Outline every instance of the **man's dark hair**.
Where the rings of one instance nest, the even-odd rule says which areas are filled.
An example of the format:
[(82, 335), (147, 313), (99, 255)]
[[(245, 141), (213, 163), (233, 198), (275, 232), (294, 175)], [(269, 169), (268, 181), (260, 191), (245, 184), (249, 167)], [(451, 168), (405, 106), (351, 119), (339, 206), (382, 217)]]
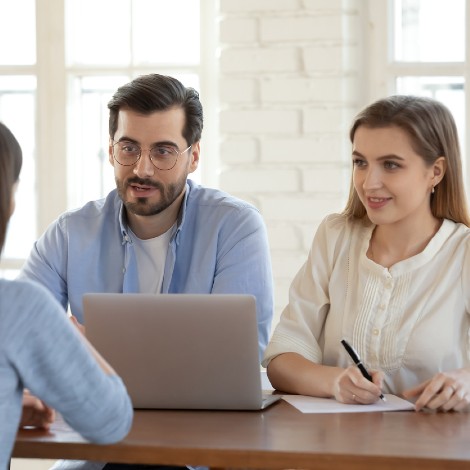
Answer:
[(118, 115), (120, 109), (130, 109), (144, 115), (150, 114), (156, 111), (162, 111), (180, 107), (184, 110), (186, 119), (183, 134), (189, 146), (200, 140), (203, 126), (203, 111), (198, 92), (190, 87), (186, 87), (179, 81), (173, 77), (156, 74), (148, 74), (137, 78), (119, 88), (108, 103), (108, 107), (110, 111), (109, 120), (109, 135), (113, 139), (118, 126)]

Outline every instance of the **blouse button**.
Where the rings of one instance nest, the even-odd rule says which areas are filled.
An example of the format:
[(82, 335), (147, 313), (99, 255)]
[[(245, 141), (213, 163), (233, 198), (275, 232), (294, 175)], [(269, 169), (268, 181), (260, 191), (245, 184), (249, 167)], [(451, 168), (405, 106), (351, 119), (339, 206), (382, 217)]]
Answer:
[(379, 329), (375, 328), (373, 331), (374, 336), (375, 335), (378, 335), (379, 333)]

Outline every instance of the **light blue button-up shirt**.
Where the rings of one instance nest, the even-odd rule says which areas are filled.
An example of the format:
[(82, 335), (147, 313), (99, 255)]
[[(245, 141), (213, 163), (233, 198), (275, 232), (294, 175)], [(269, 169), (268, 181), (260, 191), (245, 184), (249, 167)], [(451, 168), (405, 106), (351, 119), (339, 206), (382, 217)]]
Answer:
[[(252, 294), (256, 297), (260, 359), (269, 337), (273, 311), (273, 297), (272, 274), (267, 235), (264, 223), (257, 209), (248, 203), (215, 189), (204, 188), (188, 180), (185, 194), (177, 221), (177, 228), (171, 239), (164, 269), (162, 293), (233, 293)], [(106, 198), (88, 203), (79, 209), (66, 212), (53, 222), (35, 244), (27, 261), (20, 274), (20, 278), (32, 279), (46, 286), (66, 309), (69, 303), (71, 311), (79, 321), (83, 321), (82, 297), (84, 293), (95, 292), (139, 293), (138, 269), (133, 243), (129, 236), (124, 205), (114, 189)]]

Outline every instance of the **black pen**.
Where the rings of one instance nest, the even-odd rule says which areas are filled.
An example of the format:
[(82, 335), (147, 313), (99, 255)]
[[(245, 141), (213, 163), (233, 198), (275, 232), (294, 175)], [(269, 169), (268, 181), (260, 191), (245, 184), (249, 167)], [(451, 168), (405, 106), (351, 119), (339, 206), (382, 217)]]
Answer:
[[(352, 346), (348, 344), (347, 340), (342, 339), (341, 344), (343, 345), (347, 352), (361, 372), (364, 377), (368, 380), (372, 382), (372, 378), (362, 363), (362, 362), (359, 356)], [(381, 392), (380, 397), (383, 401), (387, 401), (386, 400), (383, 394)]]

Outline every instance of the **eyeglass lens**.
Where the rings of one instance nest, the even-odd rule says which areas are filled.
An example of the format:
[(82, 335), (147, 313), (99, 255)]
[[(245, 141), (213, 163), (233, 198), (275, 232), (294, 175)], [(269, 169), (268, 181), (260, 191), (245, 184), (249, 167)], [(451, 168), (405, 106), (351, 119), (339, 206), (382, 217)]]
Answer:
[[(149, 151), (150, 160), (156, 168), (163, 170), (167, 170), (171, 169), (175, 166), (179, 153), (176, 148), (166, 145), (158, 145), (151, 148)], [(137, 163), (141, 156), (142, 150), (140, 146), (134, 143), (125, 141), (114, 143), (114, 157), (117, 161), (119, 163), (124, 166), (131, 166)]]

